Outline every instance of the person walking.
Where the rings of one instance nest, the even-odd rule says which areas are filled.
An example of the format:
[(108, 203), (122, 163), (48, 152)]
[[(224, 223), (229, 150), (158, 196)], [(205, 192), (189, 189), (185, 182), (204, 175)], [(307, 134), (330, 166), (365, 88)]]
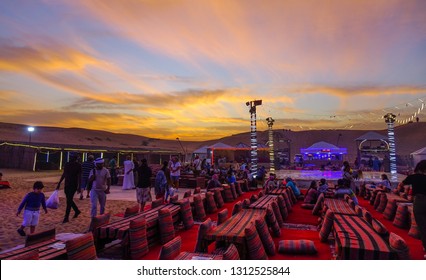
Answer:
[(66, 209), (64, 218), (63, 223), (69, 222), (69, 216), (72, 208), (74, 210), (74, 214), (73, 218), (77, 218), (81, 212), (78, 208), (73, 199), (74, 196), (77, 191), (81, 191), (80, 187), (82, 170), (81, 164), (77, 160), (77, 155), (71, 155), (68, 163), (65, 164), (63, 173), (57, 185), (56, 190), (59, 190), (62, 182), (65, 178), (64, 188), (64, 192), (66, 197)]
[(140, 212), (144, 211), (144, 209), (146, 202), (150, 200), (150, 191), (151, 183), (152, 169), (148, 166), (146, 158), (141, 160), (141, 165), (139, 166), (137, 170), (138, 178), (138, 183), (136, 187), (136, 196), (137, 200), (140, 205), (139, 213)]
[(135, 188), (134, 180), (134, 176), (133, 171), (135, 167), (133, 161), (132, 161), (130, 156), (127, 156), (125, 161), (123, 162), (124, 168), (124, 174), (122, 190), (127, 190)]
[(180, 176), (181, 164), (177, 156), (173, 156), (169, 164), (170, 175), (171, 181), (176, 192), (178, 192), (179, 186), (179, 180)]
[[(415, 220), (418, 226), (422, 243), (424, 250), (426, 250), (426, 160), (421, 160), (416, 166), (414, 171), (415, 173), (407, 176), (402, 182), (403, 185), (412, 185), (412, 194), (414, 198), (413, 205), (413, 212)], [(425, 260), (426, 259), (426, 255), (424, 255)]]
[(110, 173), (109, 173), (108, 169), (104, 167), (104, 158), (96, 158), (95, 163), (96, 169), (93, 169), (90, 173), (89, 177), (89, 181), (92, 182), (92, 188), (90, 193), (91, 209), (91, 217), (95, 217), (97, 214), (97, 204), (99, 201), (100, 207), (100, 215), (104, 214), (105, 210), (107, 196), (106, 195), (110, 193), (111, 179)]
[(111, 181), (111, 185), (117, 185), (118, 181), (117, 170), (117, 158), (115, 155), (109, 162), (108, 164), (110, 169)]

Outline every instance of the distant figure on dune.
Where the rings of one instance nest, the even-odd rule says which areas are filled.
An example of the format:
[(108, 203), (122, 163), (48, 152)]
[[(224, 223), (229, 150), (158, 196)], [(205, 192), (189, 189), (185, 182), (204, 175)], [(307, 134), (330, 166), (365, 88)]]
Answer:
[(135, 167), (133, 161), (132, 161), (130, 156), (127, 156), (125, 161), (123, 162), (124, 168), (124, 174), (122, 190), (127, 190), (135, 188), (134, 180), (134, 176), (133, 171)]

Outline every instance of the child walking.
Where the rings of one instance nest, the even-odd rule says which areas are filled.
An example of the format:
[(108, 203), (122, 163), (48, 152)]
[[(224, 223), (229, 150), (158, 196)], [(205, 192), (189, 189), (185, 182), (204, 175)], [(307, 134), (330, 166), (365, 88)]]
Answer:
[(40, 206), (42, 206), (46, 214), (47, 210), (45, 200), (45, 196), (42, 190), (45, 187), (41, 181), (36, 181), (33, 186), (33, 191), (27, 194), (23, 199), (21, 203), (18, 208), (17, 215), (18, 217), (24, 207), (25, 207), (23, 217), (23, 221), (22, 225), (18, 228), (17, 232), (22, 236), (26, 235), (25, 230), (24, 232), (25, 227), (30, 226), (30, 232), (34, 234), (34, 232), (39, 220), (40, 210)]

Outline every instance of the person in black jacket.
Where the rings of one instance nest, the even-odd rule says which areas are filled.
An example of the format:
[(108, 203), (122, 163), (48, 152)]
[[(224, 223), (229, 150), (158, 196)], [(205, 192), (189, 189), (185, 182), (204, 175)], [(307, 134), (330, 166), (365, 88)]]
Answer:
[(136, 187), (136, 194), (137, 200), (140, 205), (139, 213), (140, 211), (141, 213), (144, 209), (146, 202), (150, 200), (151, 196), (150, 195), (151, 180), (152, 172), (151, 168), (148, 166), (147, 161), (146, 159), (142, 159), (141, 164), (137, 169), (138, 177), (138, 183)]

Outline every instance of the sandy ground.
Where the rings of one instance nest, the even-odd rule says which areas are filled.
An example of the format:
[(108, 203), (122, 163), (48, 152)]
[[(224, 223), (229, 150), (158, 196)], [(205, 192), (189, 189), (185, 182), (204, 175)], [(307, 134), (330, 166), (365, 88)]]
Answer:
[[(0, 251), (11, 248), (25, 243), (25, 237), (21, 237), (16, 231), (22, 222), (22, 211), (19, 217), (16, 216), (17, 209), (25, 194), (31, 191), (34, 182), (38, 180), (42, 181), (45, 186), (44, 191), (47, 199), (55, 189), (62, 173), (59, 171), (50, 171), (34, 172), (18, 170), (2, 169), (3, 179), (8, 180), (11, 184), (11, 189), (0, 189)], [(90, 221), (90, 203), (89, 199), (79, 200), (79, 195), (76, 194), (74, 200), (79, 208), (82, 212), (78, 218), (74, 219), (70, 218), (70, 223), (62, 224), (66, 204), (63, 191), (63, 182), (60, 191), (60, 208), (53, 210), (49, 208), (47, 214), (41, 211), (40, 221), (35, 232), (47, 230), (55, 227), (57, 233), (82, 233), (87, 231)], [(123, 213), (126, 207), (132, 206), (136, 204), (135, 190), (122, 190), (120, 186), (112, 186), (111, 191), (107, 199), (106, 211), (113, 213), (112, 220), (120, 218), (113, 215)], [(25, 230), (29, 234), (29, 227)], [(71, 218), (74, 213), (71, 209)], [(184, 189), (179, 192), (183, 193)]]

